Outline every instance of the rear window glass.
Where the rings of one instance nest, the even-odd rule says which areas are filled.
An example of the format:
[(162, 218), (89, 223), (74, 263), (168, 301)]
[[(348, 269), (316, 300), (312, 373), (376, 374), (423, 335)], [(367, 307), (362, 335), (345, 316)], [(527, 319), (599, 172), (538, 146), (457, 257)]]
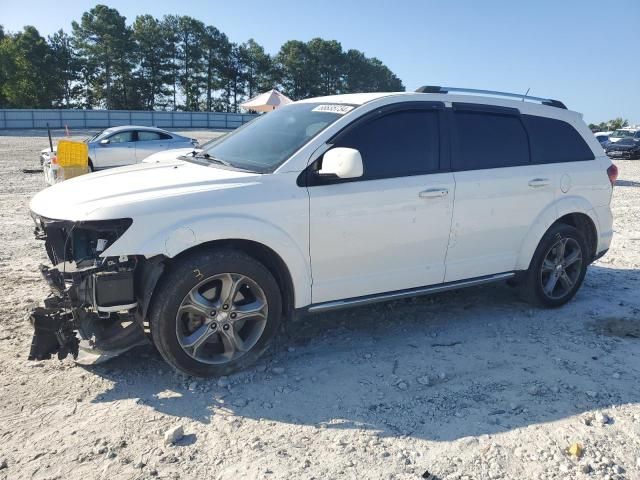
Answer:
[(453, 157), (452, 166), (455, 171), (508, 167), (524, 165), (529, 164), (529, 146), (526, 132), (518, 116), (478, 111), (468, 111), (460, 110), (453, 113), (456, 130), (457, 142), (457, 154)]
[(528, 132), (531, 144), (532, 164), (557, 163), (590, 160), (594, 159), (593, 152), (578, 132), (569, 123), (559, 120), (549, 118), (527, 115), (523, 115), (522, 117)]

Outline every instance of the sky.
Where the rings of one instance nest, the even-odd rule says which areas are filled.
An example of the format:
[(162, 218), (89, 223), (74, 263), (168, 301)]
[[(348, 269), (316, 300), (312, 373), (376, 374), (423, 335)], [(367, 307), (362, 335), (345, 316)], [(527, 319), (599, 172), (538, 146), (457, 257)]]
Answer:
[[(355, 48), (380, 59), (399, 76), (409, 91), (423, 85), (442, 85), (523, 93), (530, 88), (530, 95), (560, 99), (571, 109), (584, 113), (585, 121), (597, 123), (616, 117), (626, 118), (632, 123), (640, 123), (640, 0), (621, 0), (614, 2), (583, 0), (476, 1), (384, 0), (272, 0), (210, 1), (200, 0), (105, 0), (101, 2), (117, 9), (131, 22), (136, 15), (150, 13), (157, 17), (167, 14), (190, 15), (226, 33), (231, 40), (240, 43), (253, 38), (274, 55), (283, 42), (292, 39), (307, 41), (315, 37), (338, 40), (345, 49)], [(16, 31), (28, 24), (35, 26), (45, 36), (61, 28), (71, 31), (71, 20), (80, 20), (81, 14), (100, 2), (80, 0), (0, 0), (0, 22), (7, 31)]]

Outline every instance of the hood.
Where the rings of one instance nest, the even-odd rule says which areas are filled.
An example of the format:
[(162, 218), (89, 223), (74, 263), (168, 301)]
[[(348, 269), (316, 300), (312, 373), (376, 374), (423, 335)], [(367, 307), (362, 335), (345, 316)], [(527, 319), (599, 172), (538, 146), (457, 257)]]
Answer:
[(191, 153), (195, 151), (197, 152), (201, 151), (200, 149), (190, 148), (183, 148), (179, 149), (174, 149), (162, 151), (153, 154), (149, 156), (142, 160), (143, 163), (151, 163), (171, 161), (175, 161), (179, 156), (183, 156)]
[(139, 206), (152, 200), (173, 201), (172, 197), (180, 197), (195, 194), (238, 187), (255, 183), (261, 175), (254, 173), (238, 171), (174, 160), (173, 162), (139, 164), (106, 170), (73, 178), (45, 189), (34, 196), (30, 204), (30, 209), (36, 214), (48, 218), (74, 221), (108, 219), (133, 215)]

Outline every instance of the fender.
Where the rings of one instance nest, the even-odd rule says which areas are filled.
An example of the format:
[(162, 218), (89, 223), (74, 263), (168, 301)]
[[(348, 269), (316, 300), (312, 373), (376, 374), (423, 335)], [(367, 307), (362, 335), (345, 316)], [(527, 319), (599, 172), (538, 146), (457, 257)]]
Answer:
[(539, 215), (533, 223), (524, 239), (520, 249), (516, 265), (516, 270), (527, 270), (537, 247), (545, 233), (551, 226), (555, 222), (560, 218), (565, 215), (573, 213), (582, 213), (588, 216), (593, 222), (599, 235), (599, 223), (591, 204), (584, 197), (578, 196), (564, 196), (549, 205)]
[[(132, 241), (132, 236), (125, 234), (103, 253), (103, 257), (136, 254), (149, 258), (159, 254), (172, 258), (191, 248), (211, 241), (239, 239), (253, 241), (264, 245), (280, 256), (289, 269), (294, 287), (295, 308), (299, 308), (311, 304), (311, 274), (308, 256), (308, 245), (298, 245), (289, 233), (276, 225), (255, 217), (240, 215), (220, 214), (181, 219), (179, 224), (175, 224), (150, 236), (145, 236), (145, 241), (138, 244)], [(308, 229), (300, 232), (298, 238), (308, 239)], [(148, 225), (150, 231), (154, 230), (152, 225)]]

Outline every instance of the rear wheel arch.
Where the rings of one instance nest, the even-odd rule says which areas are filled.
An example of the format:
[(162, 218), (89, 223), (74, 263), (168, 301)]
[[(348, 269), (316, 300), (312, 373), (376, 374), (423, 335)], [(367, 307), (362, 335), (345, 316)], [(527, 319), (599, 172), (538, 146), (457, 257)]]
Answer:
[(582, 232), (586, 239), (589, 250), (590, 260), (594, 259), (597, 253), (598, 235), (595, 223), (591, 217), (584, 213), (580, 212), (565, 214), (565, 215), (556, 220), (552, 226), (558, 224), (564, 224), (572, 226)]
[(593, 215), (593, 207), (585, 198), (578, 196), (570, 196), (548, 205), (540, 214), (532, 224), (523, 240), (517, 260), (515, 270), (524, 271), (528, 269), (538, 246), (546, 233), (556, 224), (563, 224), (575, 227), (583, 233), (587, 239), (591, 260), (595, 258), (598, 240), (597, 220)]

